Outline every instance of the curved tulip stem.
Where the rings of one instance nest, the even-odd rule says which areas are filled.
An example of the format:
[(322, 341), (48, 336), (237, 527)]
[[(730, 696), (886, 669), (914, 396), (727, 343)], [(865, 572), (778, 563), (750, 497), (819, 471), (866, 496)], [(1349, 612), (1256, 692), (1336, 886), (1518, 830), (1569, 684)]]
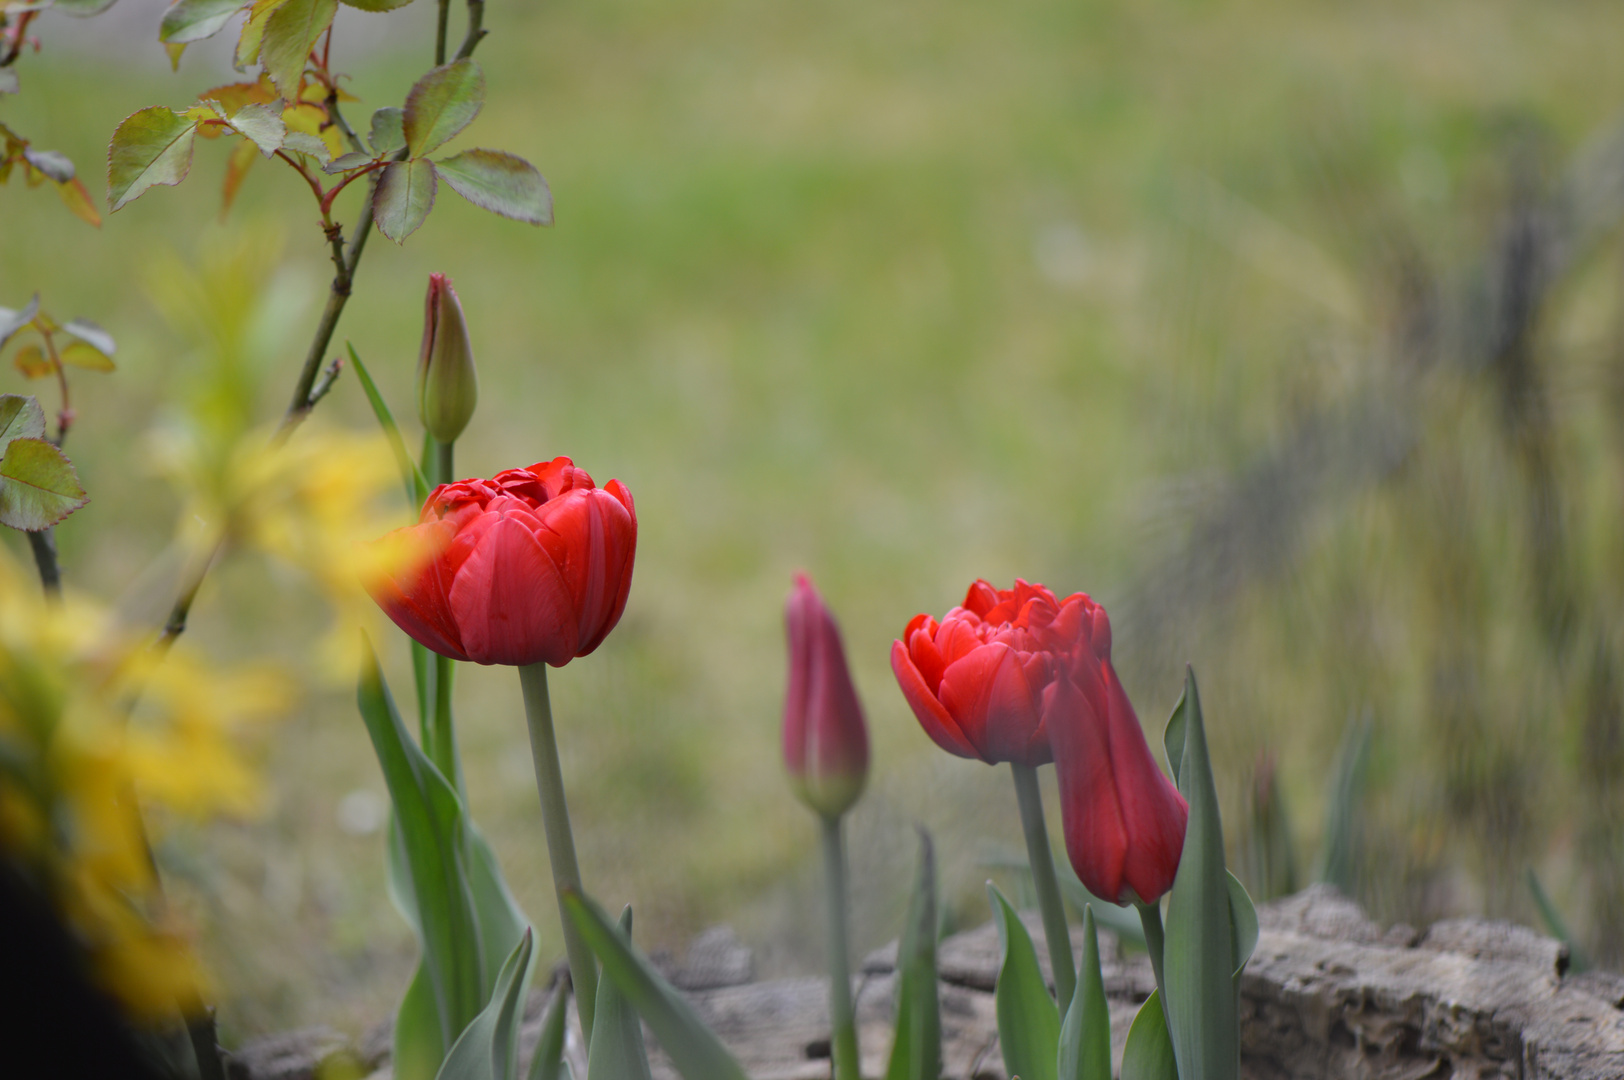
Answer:
[(543, 811), (545, 833), (573, 987), (584, 1036), (590, 1046), (597, 993), (597, 970), (594, 955), (564, 910), (562, 889), (567, 886), (581, 892), (581, 879), (570, 824), (552, 718), (545, 662), (518, 667), (524, 698), (539, 796)]
[(860, 1063), (849, 970), (846, 907), (845, 860), (841, 816), (821, 817), (823, 851), (826, 873), (828, 924), (829, 1009), (831, 1021), (831, 1051), (834, 1067), (834, 1080), (860, 1080)]
[(1075, 990), (1076, 976), (1068, 929), (1047, 833), (1036, 767), (1011, 763), (1028, 854), (1052, 965), (1057, 1001), (1062, 1012), (1068, 1008)]
[(1166, 994), (1164, 979), (1164, 932), (1159, 903), (1146, 903), (1135, 899), (1134, 904), (1138, 911), (1143, 929), (1147, 948), (1152, 963), (1154, 979), (1165, 1008)]

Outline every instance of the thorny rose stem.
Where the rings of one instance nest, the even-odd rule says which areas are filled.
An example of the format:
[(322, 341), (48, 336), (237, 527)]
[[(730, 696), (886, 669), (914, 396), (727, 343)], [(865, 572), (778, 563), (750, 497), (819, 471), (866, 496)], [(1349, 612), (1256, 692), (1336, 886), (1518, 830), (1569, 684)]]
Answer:
[(549, 697), (545, 661), (519, 667), (538, 789), (543, 812), (545, 833), (573, 987), (584, 1036), (590, 1046), (597, 992), (596, 959), (563, 907), (563, 888), (568, 887), (578, 893), (583, 892), (563, 783)]

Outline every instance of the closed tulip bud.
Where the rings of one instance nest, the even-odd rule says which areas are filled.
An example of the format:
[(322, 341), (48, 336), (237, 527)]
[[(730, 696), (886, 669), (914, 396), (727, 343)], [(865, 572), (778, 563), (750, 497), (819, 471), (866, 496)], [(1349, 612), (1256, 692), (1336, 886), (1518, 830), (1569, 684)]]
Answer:
[(789, 664), (783, 726), (784, 759), (793, 787), (802, 801), (825, 818), (837, 818), (855, 803), (865, 786), (869, 762), (869, 745), (864, 715), (847, 667), (840, 630), (808, 578), (800, 573), (785, 606)]
[(426, 430), (440, 443), (451, 443), (463, 432), (475, 411), (478, 395), (478, 381), (466, 322), (459, 300), (450, 280), (444, 274), (430, 274), (418, 371), (418, 397), (420, 418)]

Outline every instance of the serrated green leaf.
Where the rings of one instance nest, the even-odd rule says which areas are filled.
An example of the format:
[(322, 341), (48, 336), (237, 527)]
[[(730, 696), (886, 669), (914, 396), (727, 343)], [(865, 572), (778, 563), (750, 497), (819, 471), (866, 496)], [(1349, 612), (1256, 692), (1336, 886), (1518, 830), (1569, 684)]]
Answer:
[(205, 39), (219, 32), (247, 5), (248, 0), (178, 0), (165, 11), (160, 26), (159, 40), (165, 44), (180, 45)]
[(465, 58), (433, 69), (415, 83), (408, 95), (402, 117), (402, 127), (405, 143), (412, 157), (417, 158), (432, 152), (455, 136), (475, 118), (482, 107), (485, 91), (485, 81), (481, 68), (471, 59)]
[(552, 196), (545, 180), (535, 168), (523, 159), (505, 152), (480, 149), (472, 149), (435, 162), (439, 175), (457, 193), (475, 205), (508, 218), (540, 226), (553, 224)]
[(423, 951), (443, 1045), (450, 1045), (485, 1004), (485, 976), (474, 901), (464, 854), (464, 813), (455, 791), (406, 732), (384, 680), (370, 641), (363, 636), (364, 651), (357, 701), (387, 784), (402, 844)]
[(249, 15), (239, 36), (239, 40), (234, 51), (235, 64), (239, 71), (259, 60), (266, 25), (273, 14), (290, 0), (254, 0), (249, 9)]
[(259, 60), (274, 86), (285, 101), (294, 102), (298, 100), (301, 80), (310, 52), (330, 25), (337, 10), (338, 0), (286, 0), (266, 19), (259, 48)]
[(1059, 1057), (1057, 1071), (1059, 1080), (1112, 1080), (1110, 1018), (1101, 969), (1099, 948), (1092, 906), (1084, 908), (1083, 958), (1076, 989), (1061, 1026), (1059, 1041)]
[(1255, 906), (1243, 885), (1233, 873), (1228, 873), (1228, 897), (1230, 910), (1232, 954), (1236, 960), (1233, 974), (1238, 992), (1240, 978), (1246, 965), (1254, 951), (1259, 937), (1259, 924)]
[(742, 1068), (686, 1001), (619, 932), (597, 903), (568, 887), (559, 894), (566, 913), (599, 960), (606, 980), (612, 980), (648, 1025), (684, 1080), (749, 1080)]
[(568, 992), (568, 982), (560, 981), (555, 988), (542, 1022), (541, 1031), (528, 1074), (528, 1080), (563, 1080), (570, 1075), (569, 1068), (563, 1060), (566, 1028)]
[(281, 148), (287, 136), (287, 131), (280, 103), (251, 103), (242, 107), (228, 121), (233, 129), (250, 140), (268, 158)]
[(1027, 1080), (1056, 1080), (1060, 1023), (1057, 1008), (1044, 980), (1033, 943), (1019, 917), (1000, 892), (989, 882), (987, 889), (1002, 944), (1003, 958), (995, 986), (995, 1004), (1001, 1048), (1007, 1074)]
[(0, 461), (0, 523), (24, 531), (38, 531), (52, 526), (88, 502), (71, 463), (55, 445), (41, 437), (17, 437), (7, 443)]
[(19, 438), (43, 438), (45, 434), (45, 415), (35, 396), (0, 394), (0, 448)]
[(941, 1031), (936, 958), (937, 916), (934, 849), (928, 834), (921, 828), (919, 867), (897, 958), (898, 984), (893, 1045), (885, 1080), (937, 1080), (941, 1071)]
[(361, 167), (370, 163), (374, 160), (374, 156), (360, 152), (348, 152), (322, 166), (325, 174), (336, 175)]
[(1168, 901), (1164, 962), (1168, 1026), (1180, 1075), (1208, 1080), (1236, 1080), (1239, 1068), (1239, 1038), (1234, 975), (1235, 969), (1228, 875), (1225, 868), (1223, 833), (1216, 789), (1212, 775), (1197, 686), (1192, 671), (1188, 669), (1183, 699), (1184, 741), (1179, 788), (1189, 804), (1189, 819), (1177, 873)]
[[(613, 980), (605, 978), (599, 982), (588, 1059), (587, 1080), (652, 1080), (639, 1016)], [(631, 942), (632, 910), (629, 905), (624, 909), (618, 930), (627, 942)]]
[(37, 292), (25, 307), (19, 310), (0, 308), (0, 348), (3, 348), (15, 333), (32, 323), (38, 314), (40, 303)]
[(384, 12), (396, 9), (410, 4), (413, 0), (342, 0), (347, 5), (367, 12)]
[(406, 144), (403, 129), (403, 109), (395, 107), (384, 107), (375, 111), (371, 118), (369, 137), (369, 142), (375, 154), (379, 155), (392, 154), (404, 148)]
[(196, 122), (160, 105), (137, 111), (125, 119), (115, 131), (109, 148), (108, 187), (111, 210), (115, 212), (155, 185), (177, 185), (184, 180), (190, 169)]
[(61, 362), (84, 369), (105, 372), (114, 371), (116, 366), (110, 358), (92, 346), (82, 341), (76, 341), (68, 344), (57, 353)]
[(1173, 1049), (1158, 992), (1154, 991), (1140, 1008), (1132, 1024), (1126, 1041), (1119, 1080), (1179, 1080), (1179, 1074)]
[(532, 932), (527, 928), (501, 968), (487, 1005), (469, 1024), (453, 1046), (439, 1072), (437, 1080), (516, 1080), (518, 1069), (518, 1038), (532, 955)]
[(425, 158), (392, 163), (384, 168), (374, 194), (374, 215), (380, 231), (398, 244), (422, 225), (433, 207), (436, 189), (436, 176), (433, 164)]
[(287, 132), (283, 140), (281, 148), (315, 157), (323, 166), (330, 161), (330, 151), (324, 140), (308, 132)]
[(58, 184), (67, 183), (75, 178), (75, 168), (72, 161), (65, 155), (56, 151), (36, 149), (30, 146), (24, 150), (24, 159), (36, 169)]
[(116, 342), (110, 333), (90, 320), (82, 318), (74, 318), (61, 328), (67, 333), (87, 344), (108, 358), (116, 355)]

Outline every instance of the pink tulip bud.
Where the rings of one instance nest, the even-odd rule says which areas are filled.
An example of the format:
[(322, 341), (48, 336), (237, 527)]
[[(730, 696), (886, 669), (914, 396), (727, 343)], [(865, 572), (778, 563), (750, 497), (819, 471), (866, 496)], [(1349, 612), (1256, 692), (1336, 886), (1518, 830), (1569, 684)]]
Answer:
[(418, 371), (418, 392), (420, 419), (431, 435), (441, 443), (452, 443), (467, 426), (477, 406), (478, 382), (467, 325), (459, 300), (450, 280), (444, 274), (430, 274)]
[(840, 816), (856, 802), (866, 783), (869, 760), (868, 736), (863, 711), (849, 674), (839, 628), (807, 576), (799, 573), (786, 605), (789, 665), (783, 727), (784, 761), (794, 789), (803, 802), (827, 819)]

